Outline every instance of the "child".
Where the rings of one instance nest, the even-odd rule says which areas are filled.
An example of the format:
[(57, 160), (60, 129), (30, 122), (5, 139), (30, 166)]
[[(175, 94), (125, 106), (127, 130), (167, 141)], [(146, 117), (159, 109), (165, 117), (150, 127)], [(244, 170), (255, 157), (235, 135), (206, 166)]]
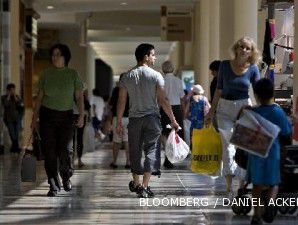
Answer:
[[(280, 145), (279, 140), (277, 137), (273, 143), (272, 147), (270, 148), (268, 157), (264, 158), (251, 154), (248, 157), (247, 178), (253, 185), (253, 190), (252, 194), (253, 198), (260, 198), (262, 190), (264, 186), (269, 186), (267, 201), (271, 198), (275, 199), (278, 193), (278, 185), (280, 182)], [(289, 136), (291, 133), (291, 126), (284, 111), (276, 104), (275, 105), (273, 100), (274, 92), (274, 86), (270, 79), (262, 78), (254, 85), (254, 92), (259, 106), (251, 109), (281, 128), (280, 135), (285, 136)], [(274, 218), (274, 207), (266, 206), (263, 215), (260, 206), (256, 206), (254, 209), (254, 214), (251, 221), (251, 224), (262, 224), (262, 217), (265, 222), (272, 222)]]
[(201, 85), (198, 84), (193, 86), (192, 91), (190, 94), (190, 99), (187, 103), (185, 113), (185, 118), (187, 118), (191, 121), (190, 132), (190, 136), (192, 136), (192, 131), (195, 127), (195, 129), (199, 129), (203, 128), (204, 124), (204, 116), (209, 112), (210, 106), (208, 100), (204, 95), (204, 90)]

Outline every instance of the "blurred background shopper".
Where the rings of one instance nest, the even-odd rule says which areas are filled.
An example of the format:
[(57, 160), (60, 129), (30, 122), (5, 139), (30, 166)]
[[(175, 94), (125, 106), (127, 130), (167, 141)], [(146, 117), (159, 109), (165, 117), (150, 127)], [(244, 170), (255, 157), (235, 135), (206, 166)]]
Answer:
[[(183, 117), (183, 113), (185, 109), (185, 105), (183, 100), (184, 92), (182, 82), (179, 78), (174, 75), (174, 67), (171, 61), (165, 61), (162, 65), (162, 70), (164, 74), (164, 78), (165, 84), (164, 88), (166, 95), (166, 97), (170, 104), (176, 120), (182, 129), (177, 132), (180, 137), (184, 140)], [(166, 142), (166, 141), (171, 129), (166, 128), (166, 125), (171, 124), (171, 122), (169, 118), (162, 108), (160, 110), (161, 117), (162, 133), (161, 141), (164, 147)], [(169, 169), (173, 168), (175, 166), (167, 159), (169, 158), (165, 157), (164, 166)]]

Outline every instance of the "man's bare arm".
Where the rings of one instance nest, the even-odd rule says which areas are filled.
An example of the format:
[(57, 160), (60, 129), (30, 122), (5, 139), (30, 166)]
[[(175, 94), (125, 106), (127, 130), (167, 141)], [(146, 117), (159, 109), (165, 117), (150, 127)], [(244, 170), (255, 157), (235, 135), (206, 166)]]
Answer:
[(80, 128), (84, 125), (84, 98), (83, 91), (81, 90), (77, 90), (75, 91), (76, 103), (79, 113), (79, 117), (76, 125)]
[(125, 108), (127, 97), (127, 90), (123, 87), (119, 87), (119, 93), (117, 105), (117, 130), (118, 134), (120, 134), (122, 129), (122, 119)]
[(169, 118), (172, 124), (172, 127), (177, 130), (179, 127), (178, 123), (177, 123), (171, 107), (171, 106), (168, 101), (166, 97), (165, 91), (164, 90), (162, 86), (157, 85), (157, 99), (160, 105), (163, 109)]

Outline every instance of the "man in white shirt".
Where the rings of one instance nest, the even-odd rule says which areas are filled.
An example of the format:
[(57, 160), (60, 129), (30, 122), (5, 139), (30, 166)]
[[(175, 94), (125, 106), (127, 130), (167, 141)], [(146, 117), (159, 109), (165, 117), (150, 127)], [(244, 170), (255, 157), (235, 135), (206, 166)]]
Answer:
[[(165, 91), (166, 97), (170, 104), (175, 117), (177, 122), (183, 127), (183, 114), (185, 108), (185, 104), (183, 99), (184, 95), (183, 85), (182, 84), (182, 80), (177, 77), (173, 74), (174, 70), (174, 68), (173, 64), (169, 61), (165, 61), (162, 65), (162, 70), (165, 75), (164, 77), (165, 83), (164, 89)], [(166, 128), (166, 125), (171, 123), (171, 122), (167, 115), (161, 107), (160, 112), (161, 116), (162, 134), (161, 140), (164, 147), (166, 142), (166, 141), (171, 129)], [(165, 156), (164, 167), (170, 169), (174, 167), (172, 163)], [(181, 129), (176, 133), (183, 139), (184, 139), (184, 133), (183, 129)]]

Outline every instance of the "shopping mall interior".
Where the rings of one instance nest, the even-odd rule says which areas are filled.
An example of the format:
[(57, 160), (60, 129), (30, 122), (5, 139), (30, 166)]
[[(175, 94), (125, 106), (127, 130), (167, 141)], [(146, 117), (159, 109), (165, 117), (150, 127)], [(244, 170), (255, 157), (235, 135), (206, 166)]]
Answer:
[[(155, 198), (142, 200), (129, 190), (128, 183), (131, 179), (130, 170), (125, 167), (125, 150), (119, 152), (118, 168), (111, 168), (112, 152), (112, 144), (109, 140), (109, 128), (102, 127), (105, 138), (94, 138), (84, 133), (83, 168), (74, 160), (75, 171), (72, 177), (72, 189), (69, 193), (61, 190), (57, 197), (47, 197), (48, 183), (43, 160), (36, 160), (36, 178), (34, 182), (23, 182), (21, 174), (24, 152), (31, 140), (31, 124), (38, 83), (42, 71), (51, 66), (49, 51), (54, 44), (61, 43), (68, 45), (72, 56), (68, 66), (76, 70), (80, 76), (89, 95), (96, 89), (101, 97), (111, 97), (112, 91), (119, 81), (119, 76), (136, 66), (135, 49), (140, 43), (149, 43), (155, 46), (156, 61), (152, 68), (162, 73), (162, 65), (167, 59), (173, 63), (176, 76), (181, 79), (185, 90), (190, 90), (193, 84), (200, 84), (205, 90), (206, 97), (210, 99), (209, 88), (212, 78), (208, 65), (215, 60), (231, 59), (231, 47), (235, 41), (245, 36), (251, 37), (264, 57), (259, 66), (261, 77), (270, 77), (274, 82), (274, 101), (282, 107), (289, 117), (298, 111), (298, 69), (293, 65), (298, 63), (298, 58), (294, 56), (294, 46), (298, 44), (298, 0), (0, 0), (0, 53), (0, 93), (5, 96), (7, 84), (14, 83), (16, 93), (23, 101), (24, 114), (22, 119), (20, 139), (21, 154), (10, 153), (11, 140), (3, 119), (3, 106), (1, 102), (0, 141), (0, 224), (113, 224), (148, 224), (168, 225), (173, 224), (190, 225), (205, 224), (224, 225), (235, 224), (239, 225), (250, 224), (253, 211), (250, 204), (239, 213), (223, 200), (226, 196), (224, 179), (218, 175), (213, 176), (195, 173), (190, 168), (191, 156), (169, 169), (161, 166), (161, 176), (152, 176), (150, 185), (155, 192)], [(296, 186), (296, 193), (286, 193), (286, 197), (295, 199), (294, 206), (281, 205), (272, 224), (283, 225), (297, 225), (298, 190)], [(235, 179), (233, 188), (237, 193), (238, 183)], [(252, 89), (249, 95), (255, 103)], [(161, 160), (165, 158), (163, 150)], [(292, 143), (297, 144), (298, 139)]]

